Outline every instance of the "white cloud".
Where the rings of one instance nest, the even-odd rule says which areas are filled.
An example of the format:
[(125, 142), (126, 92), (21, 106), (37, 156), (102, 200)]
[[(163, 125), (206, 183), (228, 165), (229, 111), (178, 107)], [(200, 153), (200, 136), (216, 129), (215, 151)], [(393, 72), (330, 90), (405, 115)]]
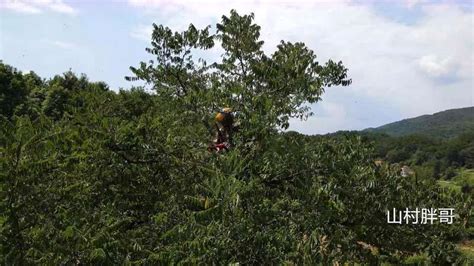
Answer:
[(41, 13), (41, 9), (38, 8), (33, 5), (24, 2), (18, 1), (8, 1), (8, 0), (4, 2), (0, 2), (0, 8), (3, 8), (12, 10), (23, 13), (36, 14)]
[(417, 5), (425, 3), (428, 3), (428, 0), (405, 0), (404, 3), (405, 6), (409, 8), (412, 8), (416, 6)]
[[(229, 10), (233, 8), (242, 13), (254, 12), (256, 23), (261, 26), (261, 38), (266, 42), (264, 48), (267, 52), (273, 51), (280, 40), (302, 41), (317, 53), (320, 62), (329, 59), (342, 60), (349, 69), (349, 74), (353, 81), (351, 89), (357, 96), (369, 98), (383, 106), (385, 104), (396, 108), (401, 117), (411, 117), (446, 109), (473, 105), (474, 41), (473, 13), (453, 4), (424, 4), (424, 1), (405, 1), (400, 5), (410, 8), (417, 5), (422, 13), (414, 23), (407, 25), (390, 19), (377, 12), (371, 5), (354, 4), (347, 1), (276, 1), (264, 0), (231, 2), (212, 0), (199, 1), (129, 0), (131, 6), (142, 9), (147, 19), (166, 25), (175, 30), (182, 30), (191, 22), (200, 27), (217, 22), (223, 14), (229, 14)], [(353, 113), (342, 114), (341, 109), (333, 108), (328, 117), (312, 118), (306, 122), (307, 127), (304, 131), (326, 131), (347, 125), (356, 126), (351, 121)], [(371, 106), (360, 106), (359, 110), (370, 118), (372, 112), (380, 112), (383, 110), (373, 110)], [(138, 27), (136, 32), (131, 34), (149, 40), (150, 29), (140, 31)], [(342, 105), (336, 98), (331, 98), (331, 105)], [(440, 78), (450, 79), (445, 83)], [(322, 102), (323, 107), (329, 103)]]
[(130, 36), (137, 39), (146, 41), (150, 41), (152, 32), (153, 32), (153, 27), (150, 25), (140, 25), (131, 31)]
[(452, 59), (448, 57), (449, 58), (440, 59), (438, 56), (434, 55), (427, 55), (422, 57), (418, 60), (418, 64), (420, 68), (420, 69), (429, 75), (434, 77), (438, 77), (445, 76), (453, 72), (454, 72), (454, 68), (453, 61)]
[(291, 119), (290, 121), (291, 125), (290, 130), (295, 130), (301, 133), (308, 134), (323, 134), (340, 130), (350, 130), (356, 127), (360, 127), (357, 121), (351, 121), (351, 119), (347, 112), (347, 111), (343, 104), (326, 101), (322, 101), (319, 105), (321, 112), (316, 112), (315, 116), (311, 117), (304, 121), (297, 119)]
[(78, 12), (74, 8), (69, 5), (68, 5), (61, 1), (54, 1), (53, 3), (49, 5), (49, 8), (56, 12), (68, 14), (75, 14)]
[(54, 12), (62, 13), (70, 15), (75, 15), (78, 11), (71, 6), (67, 4), (62, 0), (2, 0), (0, 3), (0, 9), (7, 9), (22, 13), (37, 14), (41, 13), (45, 10), (50, 10)]
[(47, 43), (54, 46), (64, 49), (68, 50), (78, 48), (78, 45), (74, 44), (74, 43), (62, 41), (54, 40), (46, 40), (46, 44)]

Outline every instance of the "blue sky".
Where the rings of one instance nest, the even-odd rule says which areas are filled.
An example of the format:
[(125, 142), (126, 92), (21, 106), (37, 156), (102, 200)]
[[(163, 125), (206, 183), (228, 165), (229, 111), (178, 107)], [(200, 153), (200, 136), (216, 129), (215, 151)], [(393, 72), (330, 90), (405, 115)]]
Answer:
[[(32, 70), (45, 78), (71, 70), (77, 73), (85, 73), (91, 80), (107, 82), (112, 89), (125, 88), (140, 84), (125, 81), (123, 77), (130, 74), (129, 66), (136, 66), (141, 61), (151, 59), (144, 50), (150, 39), (151, 23), (164, 24), (175, 30), (183, 30), (190, 22), (200, 27), (215, 23), (233, 7), (241, 13), (255, 12), (256, 23), (262, 26), (262, 38), (266, 43), (263, 49), (270, 54), (280, 40), (303, 41), (316, 52), (320, 61), (324, 62), (328, 59), (342, 60), (349, 69), (349, 74), (353, 81), (352, 86), (327, 89), (322, 101), (312, 106), (315, 115), (306, 121), (292, 121), (291, 129), (310, 134), (332, 132), (338, 130), (354, 130), (377, 126), (405, 118), (449, 109), (474, 105), (473, 65), (474, 59), (474, 21), (472, 1), (444, 1), (406, 0), (394, 1), (356, 0), (332, 1), (246, 0), (240, 1), (216, 0), (190, 1), (157, 0), (85, 1), (38, 0), (24, 1), (0, 0), (0, 60), (24, 71)], [(219, 55), (217, 51), (209, 55), (209, 59), (216, 59)]]

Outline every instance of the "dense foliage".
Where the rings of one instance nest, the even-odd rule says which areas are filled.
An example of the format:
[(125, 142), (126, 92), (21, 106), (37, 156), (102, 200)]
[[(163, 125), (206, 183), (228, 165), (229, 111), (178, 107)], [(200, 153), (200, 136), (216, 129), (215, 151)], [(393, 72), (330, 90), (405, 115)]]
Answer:
[[(337, 262), (398, 263), (415, 256), (437, 263), (451, 263), (462, 260), (453, 243), (467, 237), (472, 215), (471, 195), (441, 190), (434, 182), (401, 177), (397, 171), (388, 166), (376, 166), (373, 148), (358, 136), (324, 137), (314, 138), (292, 132), (282, 133), (291, 117), (304, 117), (310, 114), (304, 103), (318, 101), (325, 88), (335, 85), (349, 85), (343, 64), (329, 61), (321, 66), (316, 60), (316, 55), (302, 43), (282, 42), (271, 56), (263, 53), (258, 26), (253, 23), (253, 15), (240, 15), (233, 11), (223, 18), (213, 35), (208, 28), (200, 30), (191, 25), (185, 32), (173, 32), (166, 27), (154, 25), (150, 53), (155, 56), (154, 60), (131, 69), (134, 75), (128, 80), (144, 79), (154, 91), (150, 92), (140, 88), (116, 92), (110, 91), (105, 83), (89, 82), (85, 76), (78, 77), (70, 72), (45, 81), (33, 73), (23, 74), (1, 63), (0, 74), (2, 110), (0, 133), (0, 201), (1, 259), (5, 264), (122, 264), (214, 263), (271, 264), (283, 263), (306, 264)], [(214, 112), (223, 105), (236, 108), (241, 126), (234, 149), (222, 154), (209, 153), (206, 149), (210, 136), (208, 128)], [(458, 215), (453, 225), (387, 225), (386, 210), (394, 208), (402, 208), (453, 207)], [(193, 58), (200, 49), (212, 49), (217, 42), (224, 50), (222, 61), (210, 64)]]
[(373, 143), (374, 148), (374, 154), (378, 160), (384, 161), (390, 164), (405, 165), (413, 167), (419, 167), (428, 168), (432, 173), (431, 177), (435, 179), (443, 178), (450, 179), (454, 176), (456, 170), (461, 168), (474, 169), (474, 130), (458, 135), (457, 137), (447, 139), (437, 138), (422, 134), (416, 134), (397, 137), (392, 136), (382, 133), (351, 131), (341, 131), (326, 135), (329, 137), (335, 137), (349, 135), (362, 137), (365, 141)]
[(446, 140), (442, 140), (423, 135), (412, 135), (401, 137), (377, 136), (370, 136), (376, 141), (376, 151), (378, 156), (385, 159), (389, 162), (394, 163), (402, 163), (411, 165), (422, 166), (426, 165), (429, 166), (438, 167), (438, 174), (433, 176), (435, 178), (443, 177), (442, 173), (445, 173), (445, 177), (450, 178), (449, 171), (455, 168), (463, 167), (470, 168), (474, 168), (474, 130), (463, 134), (458, 137)]

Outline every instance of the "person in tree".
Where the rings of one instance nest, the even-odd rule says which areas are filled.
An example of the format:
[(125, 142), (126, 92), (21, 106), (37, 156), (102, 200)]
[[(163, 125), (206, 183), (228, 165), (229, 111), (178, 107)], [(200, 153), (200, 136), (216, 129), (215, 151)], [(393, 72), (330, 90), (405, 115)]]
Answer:
[(238, 127), (234, 123), (234, 115), (231, 108), (224, 108), (216, 114), (215, 119), (215, 125), (216, 135), (213, 144), (210, 148), (210, 150), (217, 150), (215, 151), (228, 150), (233, 144), (233, 133), (237, 131)]

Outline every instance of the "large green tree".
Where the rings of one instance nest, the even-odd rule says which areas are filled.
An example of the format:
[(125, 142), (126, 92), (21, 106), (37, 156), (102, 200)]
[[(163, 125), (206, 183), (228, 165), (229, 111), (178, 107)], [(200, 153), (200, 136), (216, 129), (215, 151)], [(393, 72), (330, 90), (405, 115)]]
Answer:
[[(253, 23), (253, 15), (240, 15), (233, 10), (229, 16), (224, 16), (213, 34), (210, 27), (199, 30), (192, 25), (184, 32), (174, 32), (165, 27), (154, 25), (151, 47), (146, 49), (156, 58), (133, 69), (134, 79), (144, 79), (155, 92), (149, 93), (141, 87), (112, 93), (104, 83), (93, 83), (69, 73), (46, 81), (39, 90), (33, 90), (28, 101), (39, 104), (34, 110), (24, 109), (0, 120), (0, 258), (4, 264), (145, 264), (305, 264), (402, 262), (407, 257), (419, 254), (433, 263), (453, 263), (459, 259), (452, 243), (466, 236), (466, 228), (471, 214), (472, 198), (462, 194), (439, 190), (433, 180), (419, 181), (399, 176), (398, 169), (374, 165), (373, 150), (360, 137), (349, 135), (335, 137), (311, 137), (279, 130), (287, 128), (290, 117), (303, 118), (311, 113), (305, 104), (317, 102), (327, 86), (350, 84), (344, 65), (332, 61), (319, 65), (313, 52), (301, 43), (282, 42), (271, 55), (264, 54), (259, 36), (259, 26)], [(210, 135), (207, 127), (216, 109), (230, 105), (237, 111), (242, 128), (236, 137), (236, 146), (226, 153), (219, 154), (209, 153), (206, 148)], [(393, 208), (401, 208), (454, 207), (459, 217), (453, 225), (394, 226), (386, 224), (386, 210)], [(207, 63), (194, 57), (220, 44), (224, 52), (219, 62)]]
[[(210, 26), (200, 31), (191, 25), (184, 32), (174, 32), (167, 27), (154, 25), (151, 43), (152, 47), (145, 49), (157, 58), (148, 63), (142, 62), (138, 68), (130, 67), (136, 76), (128, 79), (141, 79), (150, 83), (159, 95), (179, 97), (191, 110), (206, 116), (220, 107), (229, 106), (239, 113), (246, 132), (253, 136), (262, 138), (265, 131), (289, 127), (289, 117), (304, 118), (310, 114), (307, 104), (319, 101), (325, 87), (350, 84), (350, 79), (347, 79), (347, 69), (340, 63), (336, 63), (331, 60), (321, 65), (317, 60), (314, 52), (302, 43), (293, 43), (282, 41), (271, 55), (265, 54), (262, 47), (264, 43), (260, 38), (260, 27), (253, 23), (254, 15), (240, 15), (232, 9), (230, 16), (223, 16), (214, 34), (210, 34)], [(221, 61), (208, 63), (202, 58), (195, 59), (198, 50), (214, 49), (216, 43), (221, 45), (223, 52)]]

